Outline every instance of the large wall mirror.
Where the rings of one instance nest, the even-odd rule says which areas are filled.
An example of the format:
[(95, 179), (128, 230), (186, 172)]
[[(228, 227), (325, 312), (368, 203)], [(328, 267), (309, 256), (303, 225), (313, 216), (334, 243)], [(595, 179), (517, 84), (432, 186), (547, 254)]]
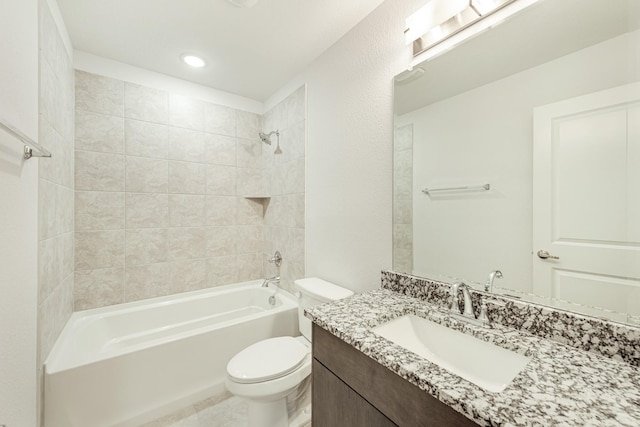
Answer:
[(420, 65), (396, 78), (394, 100), (394, 270), (446, 281), (463, 280), (481, 289), (493, 270), (500, 270), (503, 276), (494, 280), (494, 291), (621, 322), (640, 325), (640, 0), (545, 0), (537, 3), (497, 26)]

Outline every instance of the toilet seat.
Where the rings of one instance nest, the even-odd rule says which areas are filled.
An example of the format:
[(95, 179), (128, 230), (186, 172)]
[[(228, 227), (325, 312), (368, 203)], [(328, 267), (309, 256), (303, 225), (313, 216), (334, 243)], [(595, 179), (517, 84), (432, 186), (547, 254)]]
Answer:
[(300, 368), (305, 362), (310, 350), (299, 339), (288, 336), (263, 340), (246, 348), (234, 356), (227, 365), (227, 373), (230, 380), (240, 384), (253, 384), (272, 380), (283, 377)]

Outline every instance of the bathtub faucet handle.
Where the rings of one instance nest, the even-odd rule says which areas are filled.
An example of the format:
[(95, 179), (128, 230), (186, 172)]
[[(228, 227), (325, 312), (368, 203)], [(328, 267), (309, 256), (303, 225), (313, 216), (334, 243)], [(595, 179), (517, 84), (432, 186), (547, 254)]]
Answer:
[(283, 259), (280, 252), (278, 251), (276, 251), (273, 257), (267, 260), (271, 263), (273, 263), (277, 266), (275, 267), (280, 267)]

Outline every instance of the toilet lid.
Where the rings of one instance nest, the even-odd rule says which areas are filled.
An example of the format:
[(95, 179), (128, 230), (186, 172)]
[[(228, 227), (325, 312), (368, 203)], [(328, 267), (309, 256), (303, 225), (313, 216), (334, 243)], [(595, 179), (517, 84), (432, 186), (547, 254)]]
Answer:
[(309, 352), (309, 348), (293, 337), (286, 336), (267, 339), (251, 345), (238, 353), (230, 360), (227, 366), (227, 372), (231, 380), (240, 383), (253, 383), (271, 380), (284, 376), (300, 367), (304, 362), (306, 357)]

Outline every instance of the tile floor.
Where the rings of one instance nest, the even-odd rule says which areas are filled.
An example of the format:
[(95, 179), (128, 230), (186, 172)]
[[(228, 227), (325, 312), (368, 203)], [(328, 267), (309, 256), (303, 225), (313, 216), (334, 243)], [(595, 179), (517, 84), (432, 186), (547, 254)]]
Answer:
[(248, 413), (246, 403), (239, 398), (229, 394), (225, 394), (214, 398), (210, 398), (143, 425), (142, 427), (244, 427), (248, 425)]

